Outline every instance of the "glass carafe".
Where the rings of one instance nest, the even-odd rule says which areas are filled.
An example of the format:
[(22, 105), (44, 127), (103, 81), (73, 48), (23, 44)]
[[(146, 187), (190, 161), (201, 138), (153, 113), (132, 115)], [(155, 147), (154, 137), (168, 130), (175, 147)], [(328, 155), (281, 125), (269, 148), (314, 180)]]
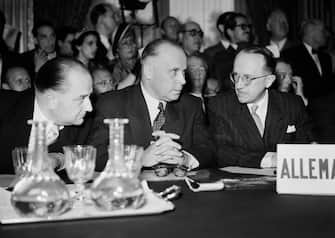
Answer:
[(110, 143), (108, 151), (109, 157), (105, 169), (96, 179), (93, 183), (91, 190), (92, 198), (96, 206), (104, 210), (114, 210), (126, 208), (138, 208), (144, 205), (145, 201), (144, 193), (141, 185), (138, 176), (134, 176), (133, 172), (126, 165), (124, 158), (124, 125), (128, 123), (128, 119), (119, 119), (105, 119), (104, 122), (109, 125), (109, 136)]
[(28, 148), (27, 168), (26, 172), (22, 174), (15, 186), (11, 196), (11, 201), (12, 205), (19, 214), (32, 217), (44, 217), (49, 218), (61, 214), (67, 210), (70, 206), (69, 193), (64, 183), (53, 170), (49, 160), (46, 142), (46, 128), (48, 122), (40, 121), (29, 121), (32, 125)]

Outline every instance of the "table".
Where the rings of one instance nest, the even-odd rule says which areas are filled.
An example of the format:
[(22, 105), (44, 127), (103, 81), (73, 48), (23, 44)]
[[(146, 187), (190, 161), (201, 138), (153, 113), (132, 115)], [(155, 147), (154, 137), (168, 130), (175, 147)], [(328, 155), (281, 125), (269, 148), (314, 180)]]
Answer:
[(74, 237), (143, 237), (147, 238), (154, 237), (162, 238), (167, 237), (255, 237), (259, 238), (264, 237), (332, 237), (335, 233), (335, 197), (325, 196), (311, 196), (277, 195), (273, 188), (253, 190), (241, 190), (195, 193), (190, 191), (183, 181), (168, 181), (164, 182), (154, 182), (150, 185), (156, 191), (160, 191), (173, 183), (182, 186), (183, 194), (181, 198), (175, 201), (176, 207), (174, 211), (158, 215), (135, 217), (84, 220), (48, 223), (12, 225), (0, 225), (0, 238), (15, 237), (33, 238)]

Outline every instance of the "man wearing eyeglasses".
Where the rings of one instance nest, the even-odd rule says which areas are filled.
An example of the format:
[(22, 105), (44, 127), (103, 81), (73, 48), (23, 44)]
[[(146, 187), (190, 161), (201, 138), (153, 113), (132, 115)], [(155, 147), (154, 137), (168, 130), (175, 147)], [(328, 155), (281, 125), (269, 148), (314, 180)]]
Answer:
[(191, 21), (185, 23), (182, 27), (181, 34), (181, 43), (184, 50), (187, 55), (191, 55), (196, 53), (200, 53), (200, 49), (202, 45), (203, 42), (203, 38), (204, 34), (199, 24), (195, 22)]
[(248, 45), (251, 38), (251, 26), (248, 21), (247, 17), (243, 14), (235, 12), (228, 15), (224, 22), (224, 26), (222, 29), (222, 34), (229, 40), (229, 44), (227, 50), (219, 52), (214, 56), (213, 60), (214, 64), (212, 68), (214, 77), (221, 82), (221, 90), (225, 91), (229, 90), (233, 88), (233, 86), (229, 79), (229, 74), (232, 70), (233, 62), (237, 52), (241, 49)]
[(238, 53), (234, 61), (233, 70), (231, 74), (231, 79), (234, 85), (234, 91), (224, 93), (213, 98), (209, 103), (208, 111), (211, 130), (213, 134), (217, 149), (217, 162), (220, 167), (229, 166), (260, 167), (276, 167), (276, 146), (280, 143), (309, 143), (313, 141), (312, 137), (310, 121), (307, 116), (303, 102), (300, 97), (286, 93), (282, 93), (269, 89), (275, 79), (274, 73), (275, 62), (270, 51), (265, 48), (255, 46), (247, 48)]

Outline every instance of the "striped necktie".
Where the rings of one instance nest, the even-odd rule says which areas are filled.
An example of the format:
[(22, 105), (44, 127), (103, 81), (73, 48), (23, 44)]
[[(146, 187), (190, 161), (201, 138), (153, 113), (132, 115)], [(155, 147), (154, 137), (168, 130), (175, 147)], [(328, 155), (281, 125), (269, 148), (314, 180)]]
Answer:
[(165, 113), (163, 103), (161, 102), (160, 101), (158, 107), (159, 111), (156, 117), (153, 122), (153, 126), (152, 127), (153, 131), (160, 130), (164, 124), (166, 119), (165, 117)]

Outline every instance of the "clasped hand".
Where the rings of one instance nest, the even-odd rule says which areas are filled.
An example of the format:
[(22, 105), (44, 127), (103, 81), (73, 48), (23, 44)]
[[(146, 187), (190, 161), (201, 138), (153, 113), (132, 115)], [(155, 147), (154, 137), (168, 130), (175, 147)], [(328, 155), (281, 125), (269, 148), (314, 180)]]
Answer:
[(181, 145), (173, 140), (177, 140), (181, 137), (179, 135), (172, 133), (167, 133), (164, 131), (155, 131), (152, 135), (158, 139), (150, 144), (146, 149), (143, 154), (142, 161), (144, 167), (150, 167), (162, 162), (172, 164), (178, 164), (182, 162), (183, 158), (183, 154), (181, 150)]

